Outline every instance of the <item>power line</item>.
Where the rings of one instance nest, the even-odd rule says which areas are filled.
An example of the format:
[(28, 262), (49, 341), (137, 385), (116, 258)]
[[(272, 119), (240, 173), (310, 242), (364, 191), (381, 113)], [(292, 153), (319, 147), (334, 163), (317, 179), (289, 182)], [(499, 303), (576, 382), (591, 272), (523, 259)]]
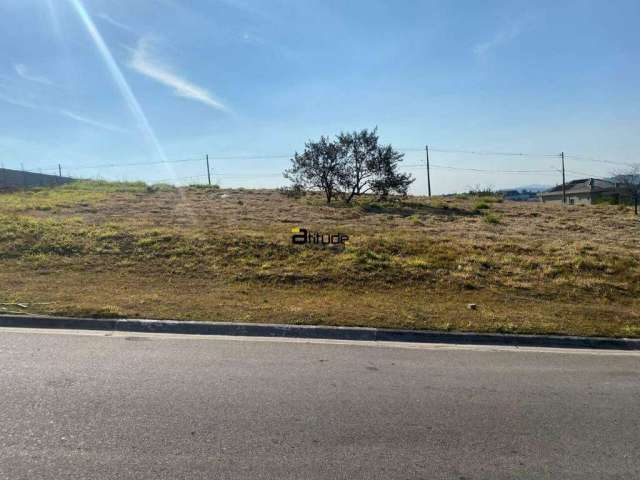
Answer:
[[(72, 170), (90, 169), (111, 168), (116, 168), (142, 166), (192, 162), (201, 162), (206, 157), (199, 157), (197, 158), (189, 158), (173, 160), (140, 162), (121, 164), (102, 164), (75, 166), (69, 168)], [(209, 160), (247, 160), (270, 159), (274, 159), (291, 158), (291, 155), (249, 155), (245, 156), (209, 156)], [(43, 171), (55, 171), (59, 168), (58, 167), (42, 168)]]
[(609, 160), (597, 159), (591, 157), (587, 157), (578, 155), (565, 155), (565, 158), (585, 162), (589, 162), (609, 164), (615, 165), (626, 166), (634, 166), (634, 164), (625, 162), (618, 162)]
[[(225, 173), (221, 174), (217, 173), (215, 175), (216, 177), (231, 178), (253, 178), (276, 177), (281, 177), (283, 173), (267, 173), (245, 174)], [(202, 178), (206, 178), (209, 176), (206, 174), (202, 174), (200, 175), (186, 176), (151, 180), (152, 182), (159, 183), (173, 181), (193, 179)]]
[(188, 176), (169, 178), (152, 180), (151, 182), (156, 183), (162, 183), (169, 182), (174, 181), (172, 182), (183, 180), (191, 180), (201, 178), (205, 178), (208, 176), (205, 174), (201, 175)]
[(217, 177), (234, 178), (244, 178), (242, 177), (250, 178), (269, 177), (282, 176), (282, 173), (267, 173), (245, 174), (238, 174), (231, 172), (233, 173), (220, 173), (216, 174)]
[[(429, 151), (441, 153), (453, 153), (484, 156), (508, 156), (527, 157), (550, 158), (559, 158), (561, 154), (539, 154), (516, 152), (486, 151), (476, 150), (461, 150), (429, 147)], [(155, 165), (196, 162), (202, 161), (202, 157), (191, 157), (189, 158), (161, 161), (139, 162), (119, 164), (111, 163), (75, 166), (69, 168), (72, 170), (80, 170), (110, 168), (120, 168)], [(248, 160), (271, 159), (285, 159), (292, 158), (292, 155), (280, 154), (268, 154), (264, 155), (228, 155), (208, 156), (212, 160)], [(569, 158), (578, 161), (594, 162), (625, 166), (633, 166), (633, 164), (624, 162), (617, 162), (608, 160), (596, 159), (579, 155), (565, 155), (565, 158)], [(540, 170), (516, 170), (510, 171), (478, 169), (464, 169), (470, 171), (502, 173), (540, 173)], [(424, 152), (423, 148), (403, 148), (398, 150), (402, 152)], [(44, 171), (58, 171), (60, 167), (56, 166), (41, 169)], [(455, 169), (455, 167), (439, 166), (437, 168), (446, 168)], [(416, 165), (406, 165), (409, 166), (418, 166)]]
[[(478, 173), (521, 173), (555, 173), (558, 171), (554, 169), (549, 169), (541, 170), (543, 169), (533, 170), (508, 170), (486, 169), (468, 168), (462, 167), (458, 167), (435, 164), (431, 164), (431, 167), (443, 169), (465, 171), (473, 172)], [(412, 168), (424, 167), (424, 164), (400, 164), (399, 167)]]
[[(122, 164), (103, 164), (93, 165), (74, 166), (70, 167), (70, 170), (97, 169), (104, 168), (117, 168), (139, 166), (157, 165), (164, 164), (180, 163), (193, 162), (199, 162), (203, 160), (203, 158), (188, 158), (182, 159), (161, 161), (145, 162), (141, 162)], [(42, 170), (49, 171), (58, 170), (57, 166), (54, 168), (48, 168)]]
[[(532, 157), (549, 158), (553, 157), (555, 158), (559, 157), (559, 154), (538, 154), (534, 153), (512, 152), (490, 151), (470, 150), (439, 148), (429, 146), (429, 151), (441, 153), (451, 153), (475, 155), (490, 156), (505, 156)], [(425, 149), (419, 148), (400, 148), (399, 151), (406, 152), (417, 152), (421, 152)]]
[(244, 160), (270, 159), (289, 159), (293, 157), (293, 155), (275, 154), (269, 154), (265, 155), (242, 155), (220, 156), (210, 156), (209, 159), (224, 160), (233, 160), (237, 159)]
[(578, 175), (583, 175), (587, 177), (587, 178), (604, 179), (600, 176), (594, 175), (591, 173), (587, 173), (579, 171), (569, 170), (565, 170), (566, 172)]
[[(282, 154), (267, 154), (263, 155), (247, 154), (245, 155), (230, 155), (202, 156), (160, 161), (135, 162), (118, 164), (110, 163), (66, 167), (66, 171), (137, 167), (168, 164), (204, 162), (208, 159), (213, 160), (253, 160), (276, 159), (290, 159), (294, 155)], [(547, 169), (491, 169), (456, 166), (430, 163), (430, 168), (480, 174), (538, 174), (543, 175), (558, 174), (560, 170), (551, 168)], [(561, 158), (562, 154), (538, 154), (534, 153), (440, 148), (428, 146), (428, 151), (441, 153), (486, 156), (497, 156), (551, 158)], [(251, 178), (282, 177), (282, 172), (245, 173), (241, 172), (217, 172), (211, 167), (213, 178)], [(626, 166), (630, 166), (634, 164), (600, 159), (579, 155), (565, 155), (564, 157), (576, 162), (590, 162)], [(203, 178), (208, 175), (194, 175), (157, 180), (157, 182), (174, 181)], [(425, 168), (425, 161), (417, 164), (398, 164), (400, 169)], [(424, 152), (424, 148), (403, 148), (397, 150), (404, 153), (413, 152)], [(582, 172), (570, 170), (565, 170), (569, 173), (597, 178), (596, 176)], [(41, 170), (61, 173), (61, 165)]]

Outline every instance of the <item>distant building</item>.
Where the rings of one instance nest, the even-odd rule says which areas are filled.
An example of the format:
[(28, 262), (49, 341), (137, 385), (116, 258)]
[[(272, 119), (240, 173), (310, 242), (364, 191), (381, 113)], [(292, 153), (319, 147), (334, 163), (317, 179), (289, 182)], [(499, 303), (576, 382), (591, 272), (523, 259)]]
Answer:
[(71, 182), (73, 178), (24, 171), (0, 168), (0, 190), (13, 190), (23, 188), (30, 188), (42, 186), (50, 186), (59, 185)]
[[(617, 203), (623, 200), (627, 195), (625, 191), (616, 183), (612, 181), (592, 178), (581, 179), (573, 180), (565, 184), (566, 204), (588, 205), (600, 202), (606, 202)], [(539, 194), (540, 201), (547, 203), (563, 203), (563, 190), (562, 185), (559, 185)]]
[(518, 201), (529, 201), (536, 200), (536, 192), (527, 190), (509, 189), (505, 190), (501, 190), (496, 193), (500, 194), (505, 200)]

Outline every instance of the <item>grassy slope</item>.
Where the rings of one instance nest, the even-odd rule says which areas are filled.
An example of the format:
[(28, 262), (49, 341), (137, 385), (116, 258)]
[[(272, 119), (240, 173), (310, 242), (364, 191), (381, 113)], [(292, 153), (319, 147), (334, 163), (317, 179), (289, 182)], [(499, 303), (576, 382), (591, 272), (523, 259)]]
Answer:
[[(124, 315), (133, 317), (358, 325), (488, 331), (629, 336), (640, 336), (640, 224), (630, 211), (611, 206), (561, 208), (553, 205), (506, 203), (474, 198), (411, 198), (401, 201), (382, 203), (363, 198), (358, 205), (325, 207), (315, 195), (294, 201), (272, 191), (252, 191), (159, 187), (149, 188), (142, 184), (82, 182), (53, 189), (0, 194), (0, 302), (32, 302), (28, 311), (74, 315)], [(346, 248), (316, 248), (290, 245), (291, 226), (348, 233), (352, 240)], [(478, 310), (468, 310), (467, 303), (478, 303)]]

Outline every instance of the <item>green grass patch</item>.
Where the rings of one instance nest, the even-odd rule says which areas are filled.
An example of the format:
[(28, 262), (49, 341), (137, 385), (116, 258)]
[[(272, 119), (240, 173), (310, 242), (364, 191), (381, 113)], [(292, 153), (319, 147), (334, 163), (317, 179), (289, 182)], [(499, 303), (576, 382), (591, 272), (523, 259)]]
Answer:
[(485, 222), (489, 224), (497, 225), (502, 223), (502, 217), (499, 215), (490, 212), (483, 216)]
[(82, 180), (59, 186), (49, 187), (40, 187), (18, 191), (0, 193), (0, 212), (24, 212), (32, 210), (47, 212), (56, 211), (61, 208), (84, 207), (90, 206), (105, 200), (115, 193), (151, 193), (175, 188), (165, 184), (160, 184), (149, 186), (143, 182), (110, 182), (104, 181)]

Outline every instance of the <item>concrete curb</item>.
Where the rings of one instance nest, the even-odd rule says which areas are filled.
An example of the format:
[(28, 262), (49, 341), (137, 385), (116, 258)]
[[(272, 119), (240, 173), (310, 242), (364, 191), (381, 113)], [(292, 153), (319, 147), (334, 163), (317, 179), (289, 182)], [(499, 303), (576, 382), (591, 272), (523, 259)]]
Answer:
[(616, 350), (640, 350), (640, 339), (589, 337), (543, 335), (498, 334), (482, 333), (446, 332), (371, 328), (294, 325), (212, 322), (169, 321), (134, 319), (96, 319), (26, 315), (0, 315), (0, 327), (95, 330), (119, 332), (134, 332), (242, 336), (323, 339), (451, 344), (474, 345), (535, 347), (607, 349)]

